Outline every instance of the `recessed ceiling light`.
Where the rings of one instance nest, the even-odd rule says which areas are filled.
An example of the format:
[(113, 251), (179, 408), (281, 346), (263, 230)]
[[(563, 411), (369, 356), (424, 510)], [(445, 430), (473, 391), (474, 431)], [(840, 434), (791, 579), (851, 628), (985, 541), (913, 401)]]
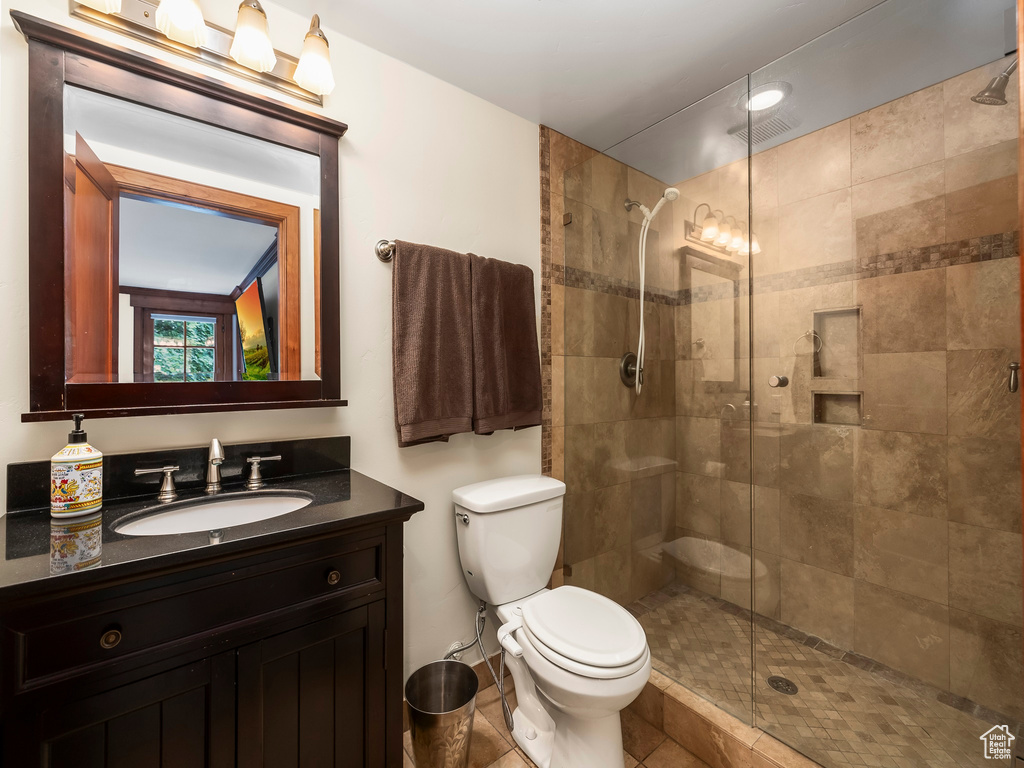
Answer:
[(751, 90), (745, 105), (747, 110), (754, 112), (762, 111), (774, 107), (790, 94), (792, 88), (789, 83), (781, 82), (775, 82), (761, 85)]

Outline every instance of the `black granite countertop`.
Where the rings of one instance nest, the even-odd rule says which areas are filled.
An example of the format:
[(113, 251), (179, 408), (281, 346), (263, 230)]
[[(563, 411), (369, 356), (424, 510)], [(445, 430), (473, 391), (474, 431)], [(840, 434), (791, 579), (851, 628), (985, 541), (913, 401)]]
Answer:
[[(340, 471), (268, 481), (264, 491), (272, 493), (291, 491), (312, 497), (312, 503), (301, 509), (269, 519), (223, 529), (216, 544), (209, 531), (153, 536), (127, 536), (114, 530), (127, 517), (145, 511), (159, 512), (168, 509), (152, 496), (113, 501), (105, 504), (100, 525), (102, 541), (98, 562), (87, 568), (52, 574), (51, 545), (56, 548), (66, 525), (77, 518), (58, 520), (51, 518), (48, 509), (8, 514), (0, 524), (3, 558), (0, 562), (0, 600), (29, 592), (76, 588), (101, 581), (182, 566), (319, 535), (404, 518), (424, 508), (423, 502), (352, 470)], [(176, 505), (188, 500), (203, 501), (211, 499), (201, 489), (181, 492)], [(239, 483), (213, 498), (226, 499), (249, 495)]]

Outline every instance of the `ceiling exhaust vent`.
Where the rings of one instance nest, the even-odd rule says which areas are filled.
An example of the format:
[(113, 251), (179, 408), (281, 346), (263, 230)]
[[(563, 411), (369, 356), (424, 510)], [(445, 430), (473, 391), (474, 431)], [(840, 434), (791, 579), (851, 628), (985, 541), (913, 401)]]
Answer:
[[(795, 128), (799, 125), (799, 121), (790, 118), (783, 114), (777, 113), (760, 119), (752, 119), (749, 131), (750, 145), (755, 146), (776, 139)], [(741, 124), (728, 130), (728, 134), (745, 145), (748, 143), (748, 128), (746, 124)]]

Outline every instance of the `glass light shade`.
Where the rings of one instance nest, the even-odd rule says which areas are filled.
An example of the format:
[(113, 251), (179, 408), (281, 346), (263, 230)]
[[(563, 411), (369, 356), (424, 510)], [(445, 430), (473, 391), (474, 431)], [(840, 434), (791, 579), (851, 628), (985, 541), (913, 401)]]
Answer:
[(752, 234), (750, 244), (750, 253), (755, 255), (761, 253), (761, 248), (756, 234)]
[(196, 0), (161, 0), (156, 12), (156, 27), (169, 38), (185, 45), (193, 47), (199, 47), (205, 43), (206, 27), (202, 12)]
[(235, 33), (229, 53), (234, 60), (241, 65), (258, 72), (265, 72), (273, 70), (277, 60), (268, 32), (267, 18), (261, 6), (254, 0), (246, 0), (239, 7)]
[(737, 253), (743, 256), (749, 256), (751, 252), (751, 246), (749, 241), (744, 238), (742, 243), (740, 247), (738, 248)]
[(96, 10), (103, 13), (110, 14), (120, 13), (122, 8), (122, 4), (121, 0), (78, 0), (79, 4)]
[(737, 228), (733, 228), (731, 241), (729, 245), (730, 250), (737, 250), (742, 247), (744, 240), (741, 229)]
[(772, 107), (782, 101), (786, 94), (782, 89), (776, 88), (771, 88), (759, 92), (751, 96), (746, 104), (749, 111), (761, 111)]
[(727, 225), (723, 225), (720, 229), (719, 233), (715, 239), (713, 244), (725, 247), (731, 243), (732, 237), (731, 229)]
[(701, 240), (705, 242), (709, 242), (715, 239), (719, 234), (719, 230), (717, 218), (710, 213), (704, 220), (702, 225)]
[(319, 30), (318, 20), (314, 17), (316, 32), (312, 29), (306, 36), (299, 62), (294, 75), (295, 82), (304, 89), (318, 95), (327, 95), (331, 93), (335, 86), (328, 43)]

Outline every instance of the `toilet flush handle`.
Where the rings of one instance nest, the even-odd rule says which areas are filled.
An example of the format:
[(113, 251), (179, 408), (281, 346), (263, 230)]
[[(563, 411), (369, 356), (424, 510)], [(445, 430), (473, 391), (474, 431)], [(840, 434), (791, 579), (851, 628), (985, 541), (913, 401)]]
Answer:
[(522, 627), (521, 618), (517, 616), (497, 629), (497, 636), (499, 643), (504, 650), (516, 658), (521, 658), (523, 655), (523, 650), (519, 643), (514, 638), (513, 633)]

